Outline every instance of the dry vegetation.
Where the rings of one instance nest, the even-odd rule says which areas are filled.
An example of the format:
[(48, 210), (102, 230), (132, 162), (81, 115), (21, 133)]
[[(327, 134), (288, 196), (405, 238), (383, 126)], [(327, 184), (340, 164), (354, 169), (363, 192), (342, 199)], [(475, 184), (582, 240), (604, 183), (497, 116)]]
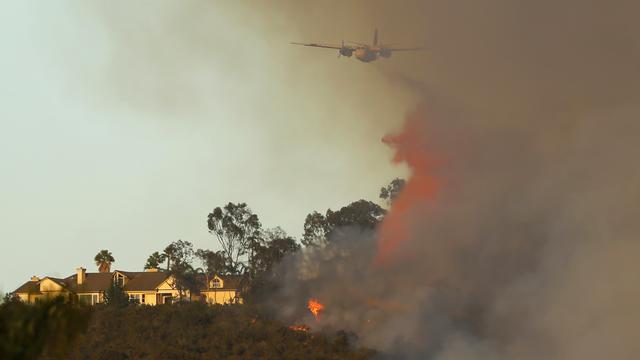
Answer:
[(92, 308), (82, 307), (58, 301), (29, 305), (16, 301), (10, 301), (0, 306), (0, 349), (3, 359), (233, 359), (367, 359), (375, 355), (373, 351), (365, 349), (354, 349), (349, 343), (350, 336), (344, 332), (329, 334), (317, 334), (289, 329), (285, 324), (260, 316), (249, 306), (210, 306), (200, 303), (190, 303), (156, 306), (96, 306)]

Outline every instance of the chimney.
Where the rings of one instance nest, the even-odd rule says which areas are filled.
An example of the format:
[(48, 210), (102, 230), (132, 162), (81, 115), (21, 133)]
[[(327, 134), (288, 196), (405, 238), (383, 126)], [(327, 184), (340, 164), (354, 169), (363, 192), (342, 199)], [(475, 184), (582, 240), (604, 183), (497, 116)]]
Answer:
[(148, 268), (143, 271), (147, 272), (159, 272), (159, 269), (157, 268)]
[(86, 269), (81, 267), (76, 269), (77, 271), (77, 283), (78, 285), (82, 285), (85, 282), (86, 278)]
[(39, 277), (35, 276), (32, 276), (31, 279), (32, 282), (36, 282), (40, 281)]

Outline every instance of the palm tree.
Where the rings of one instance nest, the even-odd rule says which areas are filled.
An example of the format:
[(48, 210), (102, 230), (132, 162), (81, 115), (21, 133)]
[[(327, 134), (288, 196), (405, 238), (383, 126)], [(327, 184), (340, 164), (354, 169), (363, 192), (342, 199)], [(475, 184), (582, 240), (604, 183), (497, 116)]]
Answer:
[(166, 254), (160, 254), (160, 253), (156, 251), (150, 255), (144, 267), (145, 270), (148, 269), (158, 268), (164, 261), (166, 258)]
[(94, 259), (95, 263), (98, 267), (99, 272), (103, 273), (104, 272), (110, 272), (111, 268), (111, 264), (116, 261), (115, 260), (110, 251), (106, 250), (101, 250), (95, 257)]

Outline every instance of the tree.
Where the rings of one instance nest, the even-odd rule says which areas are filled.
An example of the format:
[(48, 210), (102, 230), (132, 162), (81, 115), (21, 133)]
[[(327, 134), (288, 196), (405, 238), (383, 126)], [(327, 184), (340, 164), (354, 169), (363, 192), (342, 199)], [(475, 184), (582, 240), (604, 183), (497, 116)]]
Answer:
[(116, 261), (115, 260), (110, 251), (106, 250), (101, 250), (94, 258), (95, 264), (98, 266), (99, 272), (103, 273), (106, 272), (111, 272), (111, 264)]
[(167, 263), (166, 267), (167, 271), (170, 270), (171, 266), (171, 261), (174, 256), (175, 249), (173, 244), (169, 244), (163, 251), (162, 255), (165, 260), (166, 258)]
[(273, 266), (280, 262), (287, 254), (295, 252), (300, 249), (300, 246), (295, 239), (288, 235), (280, 227), (265, 231), (263, 236), (264, 242), (257, 244), (255, 250), (254, 273), (258, 274), (268, 272), (272, 270)]
[(381, 188), (379, 197), (385, 200), (388, 206), (390, 206), (403, 189), (406, 183), (404, 179), (398, 178), (393, 179), (388, 186)]
[(107, 290), (104, 295), (104, 301), (105, 305), (113, 307), (124, 307), (129, 305), (129, 298), (121, 286), (117, 285), (116, 283), (112, 283), (110, 287)]
[(196, 273), (191, 264), (195, 253), (193, 249), (193, 245), (187, 241), (179, 240), (172, 243), (165, 248), (164, 252), (167, 257), (167, 268), (169, 273), (173, 276), (174, 281), (173, 285), (178, 291), (181, 300), (188, 290), (193, 291), (196, 287)]
[(378, 205), (370, 201), (363, 200), (359, 200), (348, 205), (335, 212), (328, 210), (326, 216), (327, 221), (332, 232), (338, 227), (353, 226), (358, 226), (364, 229), (374, 229), (387, 212)]
[(223, 251), (219, 251), (215, 252), (210, 250), (198, 249), (195, 254), (198, 259), (200, 260), (203, 265), (204, 271), (206, 274), (210, 276), (214, 274), (225, 274), (229, 272), (228, 264), (226, 263), (227, 259)]
[(163, 255), (156, 251), (149, 256), (146, 263), (144, 267), (145, 271), (147, 269), (159, 268), (160, 265), (166, 260), (166, 256), (163, 252)]
[(264, 304), (277, 289), (281, 288), (281, 282), (282, 274), (279, 273), (280, 268), (276, 266), (288, 254), (293, 253), (299, 250), (300, 246), (294, 238), (288, 235), (280, 228), (275, 228), (264, 231), (261, 242), (257, 243), (255, 248), (254, 267), (252, 271), (254, 275), (248, 287), (244, 289), (243, 294), (244, 301), (255, 305)]
[(173, 242), (164, 249), (164, 254), (167, 258), (169, 262), (168, 269), (171, 270), (176, 268), (183, 267), (186, 265), (190, 265), (192, 261), (195, 254), (193, 246), (190, 242), (179, 239), (179, 240)]
[(301, 241), (303, 245), (308, 246), (322, 246), (326, 244), (327, 236), (330, 230), (329, 225), (325, 216), (315, 211), (309, 214), (308, 214), (305, 220), (303, 237)]
[(324, 216), (318, 212), (314, 212), (308, 215), (305, 221), (304, 228), (304, 233), (302, 243), (306, 246), (323, 246), (328, 242), (345, 227), (355, 226), (364, 229), (374, 229), (382, 219), (387, 212), (378, 205), (370, 201), (360, 200), (343, 207), (337, 211), (328, 210)]
[[(237, 273), (243, 272), (247, 267), (252, 269), (253, 255), (253, 250), (256, 244), (260, 239), (261, 224), (257, 215), (253, 213), (246, 203), (229, 203), (223, 208), (217, 207), (208, 216), (208, 226), (209, 232), (217, 238), (224, 252), (230, 272)], [(244, 258), (245, 254), (247, 258), (245, 262)]]

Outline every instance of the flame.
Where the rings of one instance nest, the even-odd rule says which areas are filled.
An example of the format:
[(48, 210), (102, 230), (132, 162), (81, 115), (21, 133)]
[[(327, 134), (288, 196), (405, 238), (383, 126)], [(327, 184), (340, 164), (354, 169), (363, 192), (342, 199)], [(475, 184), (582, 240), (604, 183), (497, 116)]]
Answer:
[(432, 175), (432, 170), (438, 161), (433, 155), (426, 150), (424, 144), (427, 142), (425, 138), (426, 131), (422, 108), (407, 115), (405, 127), (401, 133), (396, 135), (388, 135), (383, 138), (383, 142), (396, 149), (393, 161), (397, 163), (406, 161), (412, 172), (404, 188), (394, 201), (389, 212), (383, 221), (379, 230), (378, 251), (374, 264), (378, 266), (387, 265), (393, 260), (397, 262), (400, 248), (409, 240), (411, 221), (409, 215), (416, 206), (420, 206), (433, 200), (440, 183)]
[(320, 313), (324, 310), (324, 305), (317, 300), (315, 299), (310, 299), (308, 302), (308, 308), (317, 320), (319, 320)]
[(307, 332), (310, 330), (309, 326), (303, 324), (301, 325), (293, 325), (289, 326), (289, 329), (296, 331)]

